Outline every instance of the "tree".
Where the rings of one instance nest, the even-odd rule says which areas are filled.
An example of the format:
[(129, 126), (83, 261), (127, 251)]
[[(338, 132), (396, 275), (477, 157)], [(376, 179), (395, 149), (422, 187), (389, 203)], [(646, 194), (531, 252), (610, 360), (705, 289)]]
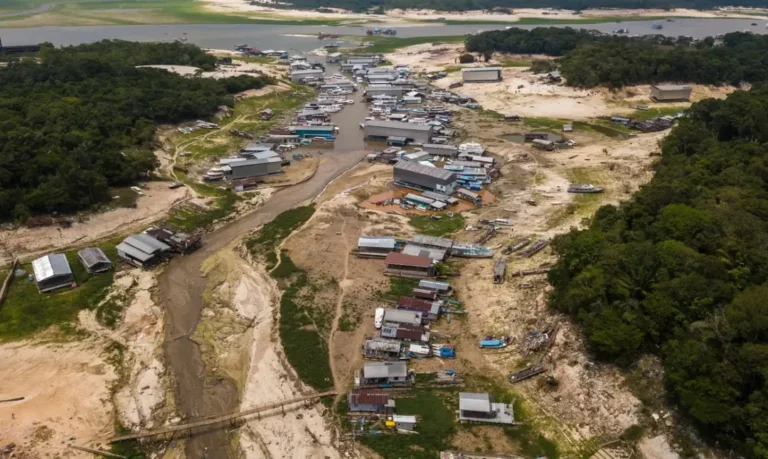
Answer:
[(474, 63), (475, 59), (473, 55), (466, 53), (459, 56), (459, 62), (463, 64), (470, 63)]

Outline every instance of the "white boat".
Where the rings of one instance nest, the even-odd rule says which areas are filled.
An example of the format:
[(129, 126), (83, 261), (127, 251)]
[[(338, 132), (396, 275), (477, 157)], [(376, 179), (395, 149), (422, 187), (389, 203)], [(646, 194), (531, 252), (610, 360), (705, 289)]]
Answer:
[(335, 113), (341, 111), (343, 107), (340, 105), (330, 105), (328, 106), (324, 106), (320, 108), (323, 111), (329, 113)]
[(375, 312), (375, 326), (376, 330), (381, 328), (383, 324), (384, 312), (384, 308), (377, 308)]

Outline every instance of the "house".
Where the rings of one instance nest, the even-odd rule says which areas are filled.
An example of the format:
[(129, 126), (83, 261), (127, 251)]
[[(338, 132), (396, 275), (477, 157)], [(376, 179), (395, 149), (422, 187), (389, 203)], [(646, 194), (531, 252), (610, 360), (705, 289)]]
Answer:
[(391, 236), (375, 237), (377, 236), (361, 236), (358, 240), (358, 257), (378, 257), (383, 258), (387, 256), (387, 254), (395, 250), (397, 240)]
[(77, 255), (80, 261), (89, 273), (99, 273), (109, 271), (112, 267), (112, 263), (100, 248), (89, 247), (79, 251)]
[(363, 346), (363, 354), (366, 359), (373, 359), (396, 360), (400, 357), (401, 347), (401, 342), (393, 339), (377, 338), (368, 338)]
[(412, 290), (412, 295), (417, 298), (434, 301), (438, 299), (438, 292), (435, 290), (417, 287)]
[(438, 262), (444, 261), (447, 257), (449, 251), (443, 249), (421, 246), (417, 244), (409, 243), (404, 248), (401, 253), (414, 256), (426, 257)]
[(660, 102), (675, 101), (689, 101), (692, 90), (691, 86), (685, 85), (653, 85), (651, 88), (651, 98), (656, 101)]
[(394, 423), (397, 430), (409, 431), (413, 431), (416, 425), (417, 421), (416, 416), (410, 415), (396, 415), (396, 414), (392, 416), (392, 420)]
[(232, 181), (278, 174), (282, 173), (282, 159), (277, 156), (269, 156), (271, 157), (258, 159), (246, 159), (241, 161), (231, 162), (221, 167), (224, 172), (224, 179)]
[(458, 199), (449, 196), (443, 193), (432, 191), (423, 191), (422, 196), (444, 202), (449, 205), (454, 205), (458, 203)]
[(66, 256), (63, 254), (49, 254), (36, 259), (32, 263), (35, 281), (38, 289), (41, 293), (52, 291), (61, 288), (71, 286), (74, 281), (74, 277)]
[(567, 123), (569, 124), (563, 124), (562, 129), (563, 132), (571, 132), (573, 131), (573, 127), (572, 123)]
[(560, 82), (562, 78), (560, 72), (558, 71), (552, 71), (547, 74), (547, 77), (550, 82)]
[(402, 159), (409, 161), (415, 162), (419, 162), (425, 160), (429, 160), (430, 154), (424, 151), (417, 151), (412, 153), (406, 154), (402, 156)]
[(335, 127), (330, 125), (322, 125), (320, 126), (309, 125), (305, 126), (290, 126), (289, 129), (292, 133), (302, 138), (306, 138), (323, 137), (327, 139), (333, 139), (334, 137)]
[(334, 52), (336, 53), (331, 53), (327, 54), (326, 59), (326, 63), (339, 63), (341, 60), (342, 54), (338, 52)]
[(631, 119), (629, 118), (614, 116), (611, 117), (611, 122), (615, 124), (628, 125), (631, 123)]
[(196, 249), (201, 245), (201, 236), (198, 234), (189, 234), (170, 230), (166, 228), (150, 228), (144, 232), (171, 247), (172, 250), (179, 253), (187, 253)]
[(262, 120), (268, 120), (272, 118), (274, 114), (273, 110), (268, 108), (269, 109), (265, 109), (260, 112), (260, 116)]
[(430, 333), (420, 326), (414, 326), (402, 324), (385, 324), (381, 329), (380, 336), (383, 338), (387, 338), (408, 341), (428, 343), (430, 338)]
[(409, 142), (429, 143), (432, 135), (433, 126), (422, 124), (409, 123), (389, 120), (370, 120), (365, 123), (364, 128), (364, 134), (366, 139), (379, 140), (385, 140), (389, 137), (405, 137)]
[(389, 84), (372, 84), (365, 88), (365, 97), (370, 100), (374, 97), (379, 96), (387, 96), (399, 98), (408, 92), (410, 88), (402, 86), (397, 86)]
[(457, 157), (458, 153), (458, 147), (454, 145), (442, 144), (424, 144), (421, 148), (426, 152), (432, 155), (444, 157), (448, 159), (452, 159)]
[(512, 405), (491, 402), (489, 394), (485, 393), (471, 393), (461, 392), (459, 395), (459, 421), (464, 422), (493, 423), (500, 424), (514, 424), (514, 418)]
[(455, 173), (444, 169), (422, 165), (417, 163), (401, 160), (394, 166), (393, 173), (394, 181), (396, 185), (412, 188), (425, 191), (435, 191), (449, 195), (453, 193), (457, 182), (457, 177)]
[(395, 409), (395, 401), (389, 392), (378, 390), (353, 390), (348, 393), (347, 399), (348, 399), (349, 412), (393, 413)]
[(385, 309), (383, 323), (388, 325), (391, 324), (400, 324), (415, 327), (419, 327), (422, 325), (424, 313), (417, 311), (411, 311), (396, 309)]
[(404, 198), (405, 201), (418, 207), (419, 208), (427, 209), (442, 210), (446, 208), (447, 204), (443, 202), (433, 199), (421, 196), (416, 195), (412, 193), (408, 193)]
[(394, 136), (390, 136), (386, 138), (386, 142), (388, 146), (394, 146), (403, 147), (407, 145), (408, 141), (409, 140), (405, 137)]
[(128, 237), (121, 242), (116, 248), (119, 256), (128, 262), (138, 267), (146, 267), (158, 262), (165, 258), (171, 252), (171, 247), (149, 235), (150, 234), (140, 233)]
[(436, 272), (433, 260), (426, 257), (407, 255), (395, 252), (390, 252), (385, 259), (385, 274), (404, 277), (434, 277)]
[(395, 362), (365, 362), (362, 370), (355, 382), (359, 381), (359, 386), (382, 385), (403, 385), (408, 384), (408, 376), (407, 365), (405, 361), (399, 361)]
[(502, 80), (502, 67), (476, 67), (474, 68), (466, 68), (462, 69), (462, 78), (465, 83), (478, 82), (496, 82)]
[(478, 194), (471, 191), (465, 188), (458, 188), (456, 191), (459, 198), (472, 202), (478, 206), (482, 205), (482, 197)]
[(420, 288), (434, 290), (442, 294), (448, 294), (452, 288), (450, 284), (446, 282), (427, 280), (420, 280), (418, 286)]
[(442, 302), (440, 301), (429, 301), (412, 297), (402, 296), (398, 299), (397, 306), (398, 310), (404, 310), (422, 313), (422, 317), (426, 317), (429, 321), (435, 321), (438, 319)]
[(306, 69), (304, 70), (299, 70), (291, 72), (290, 78), (292, 82), (301, 82), (309, 78), (322, 78), (324, 75), (324, 70), (320, 69)]

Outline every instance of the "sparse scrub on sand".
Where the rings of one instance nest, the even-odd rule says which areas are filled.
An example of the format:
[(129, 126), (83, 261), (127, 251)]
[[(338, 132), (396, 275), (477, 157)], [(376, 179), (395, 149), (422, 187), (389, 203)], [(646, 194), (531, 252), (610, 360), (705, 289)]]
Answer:
[(270, 222), (265, 224), (255, 237), (249, 238), (246, 242), (246, 246), (253, 255), (262, 255), (278, 246), (283, 239), (306, 222), (314, 213), (315, 209), (314, 204), (291, 209), (282, 213)]

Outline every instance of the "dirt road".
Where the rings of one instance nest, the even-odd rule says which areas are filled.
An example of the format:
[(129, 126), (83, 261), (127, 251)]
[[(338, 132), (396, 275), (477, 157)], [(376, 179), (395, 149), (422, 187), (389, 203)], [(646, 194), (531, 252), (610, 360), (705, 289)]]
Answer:
[[(191, 255), (175, 257), (158, 279), (160, 298), (165, 310), (166, 330), (164, 347), (168, 366), (173, 373), (176, 383), (176, 402), (180, 413), (189, 419), (209, 416), (234, 411), (238, 405), (238, 390), (230, 381), (222, 379), (206, 380), (205, 369), (198, 344), (190, 339), (200, 319), (203, 293), (207, 282), (201, 275), (201, 265), (206, 258), (257, 227), (271, 220), (280, 213), (318, 195), (329, 182), (338, 177), (363, 159), (367, 152), (357, 125), (366, 115), (366, 107), (359, 101), (333, 116), (333, 121), (339, 126), (341, 131), (336, 141), (334, 150), (326, 152), (316, 174), (308, 181), (275, 194), (265, 205), (254, 212), (217, 230), (206, 237), (202, 248)], [(186, 458), (219, 458), (234, 457), (229, 436), (225, 431), (216, 431), (191, 437), (186, 443)]]

